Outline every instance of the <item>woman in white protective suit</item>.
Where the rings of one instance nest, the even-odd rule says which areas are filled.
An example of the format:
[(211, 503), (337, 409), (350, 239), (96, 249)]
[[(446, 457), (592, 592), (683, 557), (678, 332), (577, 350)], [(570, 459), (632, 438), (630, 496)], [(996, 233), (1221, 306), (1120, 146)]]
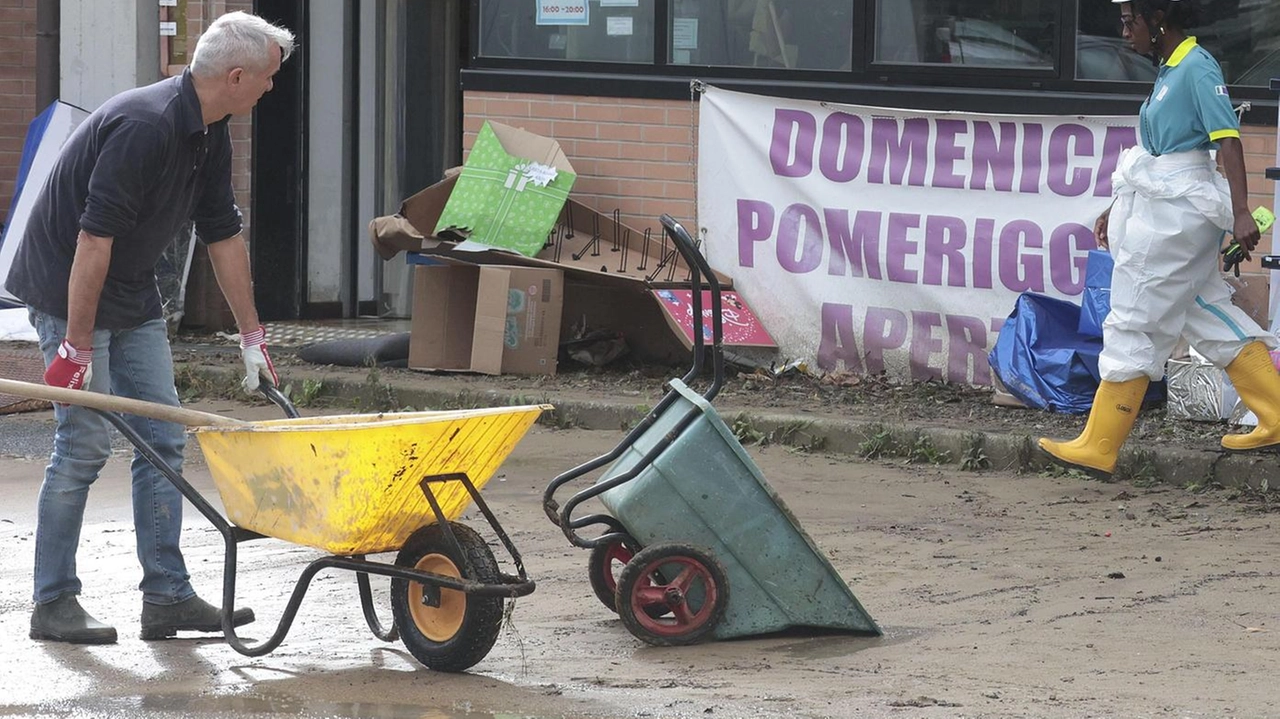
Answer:
[[(1154, 87), (1140, 111), (1140, 144), (1124, 153), (1114, 177), (1115, 197), (1112, 207), (1096, 221), (1097, 240), (1114, 258), (1110, 313), (1103, 324), (1103, 348), (1099, 359), (1100, 383), (1083, 433), (1073, 441), (1059, 442), (1041, 438), (1038, 445), (1060, 464), (1107, 476), (1115, 469), (1118, 451), (1131, 431), (1150, 379), (1159, 380), (1177, 339), (1183, 334), (1198, 352), (1226, 371), (1244, 403), (1260, 420), (1253, 432), (1222, 437), (1227, 450), (1249, 450), (1280, 444), (1280, 379), (1268, 352), (1278, 341), (1230, 302), (1231, 291), (1222, 276), (1218, 258), (1224, 231), (1232, 232), (1247, 258), (1261, 237), (1247, 204), (1247, 183), (1239, 127), (1218, 62), (1184, 31), (1196, 22), (1193, 0), (1112, 0), (1120, 6), (1122, 35), (1139, 54), (1152, 55), (1160, 68)], [(1216, 148), (1226, 178), (1218, 170), (1210, 151)]]

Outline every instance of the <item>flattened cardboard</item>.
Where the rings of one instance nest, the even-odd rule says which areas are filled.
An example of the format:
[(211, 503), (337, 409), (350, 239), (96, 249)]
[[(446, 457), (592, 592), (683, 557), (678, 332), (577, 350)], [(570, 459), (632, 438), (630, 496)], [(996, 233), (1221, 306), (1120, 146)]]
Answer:
[[(660, 228), (651, 231), (649, 246), (644, 247), (644, 233), (622, 224), (572, 198), (567, 201), (551, 243), (534, 258), (501, 251), (469, 252), (455, 250), (458, 236), (433, 236), (430, 229), (435, 227), (457, 179), (456, 170), (447, 173), (445, 178), (404, 200), (397, 215), (375, 219), (369, 226), (370, 240), (381, 257), (386, 261), (407, 250), (444, 261), (557, 270), (564, 272), (564, 329), (584, 320), (593, 328), (614, 328), (625, 333), (632, 355), (641, 361), (670, 364), (686, 362), (689, 339), (675, 329), (650, 290), (654, 288), (689, 288), (689, 270)], [(598, 256), (583, 250), (599, 232)], [(732, 290), (732, 279), (716, 272), (723, 290)], [(615, 237), (619, 244), (619, 254), (612, 251)], [(625, 266), (620, 253), (625, 245), (627, 253)], [(415, 299), (414, 320), (421, 314)], [(575, 237), (566, 237), (571, 227)]]
[[(688, 287), (689, 269), (660, 228), (650, 228), (650, 240), (646, 248), (643, 231), (628, 226), (571, 198), (566, 203), (549, 244), (534, 257), (499, 251), (465, 252), (454, 249), (461, 236), (445, 233), (433, 235), (435, 228), (457, 180), (456, 172), (404, 200), (397, 216), (375, 218), (369, 225), (370, 240), (381, 259), (390, 260), (404, 250), (454, 258), (467, 262), (558, 268), (582, 278), (613, 286), (648, 287)], [(732, 290), (732, 279), (720, 273), (715, 274), (722, 287)], [(598, 229), (600, 239), (594, 255), (589, 247)], [(616, 240), (619, 251), (612, 251)], [(627, 261), (622, 263), (624, 247)], [(571, 228), (573, 237), (567, 237)]]
[[(727, 346), (777, 348), (776, 344), (751, 310), (734, 291), (721, 291), (722, 345)], [(687, 349), (692, 349), (694, 342), (692, 290), (662, 289), (652, 291), (672, 331), (683, 341)], [(702, 329), (705, 342), (709, 345), (713, 338), (711, 292), (705, 289), (702, 293)]]
[[(570, 197), (566, 203), (559, 222), (548, 246), (535, 256), (539, 259), (550, 260), (567, 269), (572, 268), (589, 276), (608, 281), (615, 278), (648, 284), (653, 287), (688, 287), (689, 269), (655, 218), (646, 244), (644, 230), (631, 227)], [(716, 277), (723, 289), (732, 289), (732, 279), (717, 272)], [(592, 243), (598, 233), (599, 243)], [(567, 237), (570, 228), (574, 237)]]
[(1225, 279), (1232, 288), (1233, 292), (1231, 299), (1233, 304), (1240, 308), (1261, 327), (1266, 328), (1271, 326), (1270, 307), (1270, 278), (1268, 274), (1258, 273), (1247, 273), (1238, 278), (1228, 274)]

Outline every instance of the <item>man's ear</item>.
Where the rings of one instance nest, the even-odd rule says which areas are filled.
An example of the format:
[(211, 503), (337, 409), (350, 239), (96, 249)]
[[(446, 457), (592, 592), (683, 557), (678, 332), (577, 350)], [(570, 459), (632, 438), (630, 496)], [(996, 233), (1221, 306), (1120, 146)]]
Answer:
[(234, 86), (240, 84), (243, 78), (244, 70), (242, 67), (236, 67), (229, 72), (227, 78), (228, 84)]

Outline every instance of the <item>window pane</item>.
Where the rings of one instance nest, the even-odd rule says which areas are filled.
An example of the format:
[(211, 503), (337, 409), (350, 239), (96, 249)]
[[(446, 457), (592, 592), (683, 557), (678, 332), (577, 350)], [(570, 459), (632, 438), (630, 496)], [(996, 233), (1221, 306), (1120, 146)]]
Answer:
[(1149, 58), (1138, 55), (1120, 35), (1120, 24), (1121, 6), (1108, 2), (1081, 2), (1080, 9), (1077, 42), (1076, 78), (1086, 80), (1131, 81), (1151, 84), (1154, 80), (1158, 71)]
[(1056, 58), (1057, 18), (1061, 0), (877, 0), (876, 61), (909, 64), (946, 64), (976, 66), (1006, 66), (1020, 68), (1053, 68)]
[(853, 28), (853, 0), (671, 0), (670, 61), (674, 64), (749, 67), (766, 67), (819, 70), (847, 70), (851, 65)]
[(1270, 78), (1280, 77), (1280, 4), (1273, 0), (1219, 0), (1201, 3), (1201, 26), (1188, 30), (1221, 64), (1226, 81), (1231, 85), (1268, 86)]
[[(1200, 25), (1187, 30), (1220, 61), (1227, 84), (1238, 85), (1267, 86), (1271, 77), (1280, 77), (1280, 5), (1273, 0), (1207, 0), (1200, 4)], [(1089, 80), (1130, 80), (1152, 82), (1158, 72), (1149, 59), (1137, 55), (1119, 35), (1120, 6), (1081, 3), (1078, 43), (1077, 78)]]
[(554, 59), (653, 64), (655, 0), (585, 0), (589, 23), (584, 25), (558, 24), (537, 24), (537, 0), (480, 0), (480, 55), (488, 57)]

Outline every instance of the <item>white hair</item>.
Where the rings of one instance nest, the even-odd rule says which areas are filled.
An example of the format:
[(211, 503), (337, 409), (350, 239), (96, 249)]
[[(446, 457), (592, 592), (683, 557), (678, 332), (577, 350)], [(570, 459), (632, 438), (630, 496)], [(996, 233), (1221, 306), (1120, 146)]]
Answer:
[(210, 77), (222, 75), (237, 67), (243, 67), (259, 70), (267, 68), (270, 62), (270, 45), (278, 45), (281, 50), (281, 62), (288, 58), (293, 51), (295, 44), (294, 34), (287, 29), (270, 23), (261, 17), (240, 11), (234, 11), (218, 17), (199, 38), (192, 56), (190, 67), (193, 74), (204, 77)]

